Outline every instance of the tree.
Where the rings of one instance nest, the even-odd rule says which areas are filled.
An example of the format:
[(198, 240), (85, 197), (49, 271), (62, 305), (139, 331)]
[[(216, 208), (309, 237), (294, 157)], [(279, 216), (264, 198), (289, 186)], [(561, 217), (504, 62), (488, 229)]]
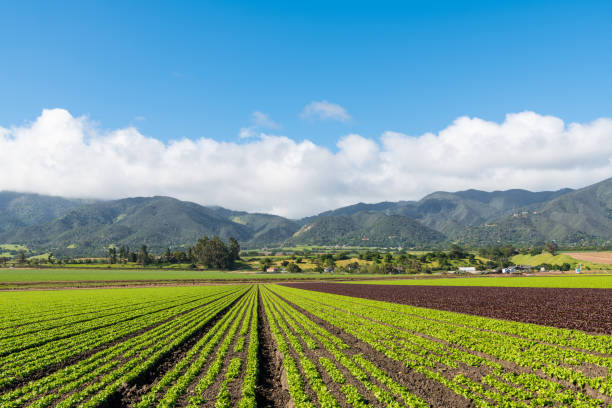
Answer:
[(530, 255), (532, 256), (536, 256), (541, 254), (543, 249), (540, 247), (536, 246), (532, 248), (531, 248), (529, 252)]
[(297, 264), (293, 263), (289, 263), (288, 265), (288, 269), (287, 269), (289, 273), (298, 273), (302, 272), (302, 270)]
[(17, 255), (17, 263), (21, 265), (22, 265), (26, 263), (26, 259), (25, 252), (22, 250), (20, 250)]
[(189, 246), (187, 250), (187, 255), (186, 253), (187, 261), (189, 262), (193, 262), (194, 257), (193, 256), (193, 250), (191, 246)]
[(108, 260), (109, 264), (115, 264), (117, 261), (117, 257), (116, 248), (114, 247), (110, 247), (108, 250)]
[(127, 260), (129, 256), (129, 247), (125, 246), (121, 246), (119, 252), (119, 261), (125, 263)]
[(554, 242), (547, 242), (545, 245), (545, 247), (546, 251), (547, 251), (554, 256), (558, 250), (558, 245)]
[(170, 248), (167, 248), (165, 253), (164, 256), (164, 261), (168, 263), (172, 263), (173, 260), (173, 256), (171, 250), (170, 252)]
[(138, 254), (138, 262), (143, 266), (145, 266), (149, 264), (151, 260), (146, 245), (142, 245), (141, 249)]
[(460, 246), (456, 244), (452, 244), (451, 246), (449, 255), (451, 259), (456, 259), (456, 260), (465, 258), (467, 255), (466, 251)]
[(346, 269), (350, 272), (358, 272), (360, 267), (359, 263), (355, 261), (346, 265)]
[[(209, 268), (226, 269), (231, 269), (234, 265), (239, 247), (236, 240), (232, 238), (230, 238), (230, 245), (226, 245), (217, 235), (213, 239), (209, 239), (206, 235), (198, 240), (193, 250), (195, 257), (200, 263)], [(235, 241), (232, 252), (231, 245), (232, 239)]]
[(259, 262), (260, 270), (264, 272), (269, 268), (272, 266), (272, 262), (270, 258), (261, 258)]
[(239, 260), (240, 258), (240, 246), (237, 240), (230, 236), (229, 241), (229, 249), (231, 253), (233, 260)]

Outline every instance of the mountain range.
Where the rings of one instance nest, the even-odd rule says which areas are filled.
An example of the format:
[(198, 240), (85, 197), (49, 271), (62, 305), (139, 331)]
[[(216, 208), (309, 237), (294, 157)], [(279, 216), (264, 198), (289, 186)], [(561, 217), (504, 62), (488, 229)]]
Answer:
[(488, 192), (476, 190), (453, 192), (435, 192), (417, 201), (384, 202), (372, 204), (360, 203), (297, 220), (272, 215), (229, 210), (221, 207), (209, 207), (168, 197), (140, 197), (115, 200), (79, 200), (16, 192), (0, 192), (0, 244), (23, 244), (34, 253), (51, 251), (59, 256), (103, 255), (109, 246), (126, 245), (135, 250), (145, 243), (153, 252), (193, 245), (201, 235), (219, 235), (223, 240), (234, 236), (244, 248), (254, 248), (305, 245), (340, 245), (378, 247), (428, 248), (444, 247), (453, 242), (474, 246), (504, 244), (533, 245), (553, 240), (566, 245), (602, 243), (612, 240), (612, 178), (581, 189), (534, 192), (518, 189)]

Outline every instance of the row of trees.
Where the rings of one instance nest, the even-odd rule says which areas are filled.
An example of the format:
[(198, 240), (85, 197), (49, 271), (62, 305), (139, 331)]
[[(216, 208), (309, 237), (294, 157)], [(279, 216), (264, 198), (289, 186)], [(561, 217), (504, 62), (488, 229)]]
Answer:
[(184, 251), (171, 251), (169, 247), (162, 255), (158, 256), (151, 255), (146, 245), (142, 245), (138, 252), (131, 252), (128, 246), (121, 246), (117, 252), (117, 247), (110, 247), (108, 250), (108, 262), (111, 264), (132, 262), (145, 266), (155, 262), (172, 264), (177, 263), (199, 263), (209, 268), (222, 269), (230, 269), (234, 267), (234, 262), (239, 259), (240, 247), (238, 241), (231, 237), (226, 245), (218, 236), (211, 238), (204, 236), (199, 239), (194, 247), (189, 247)]

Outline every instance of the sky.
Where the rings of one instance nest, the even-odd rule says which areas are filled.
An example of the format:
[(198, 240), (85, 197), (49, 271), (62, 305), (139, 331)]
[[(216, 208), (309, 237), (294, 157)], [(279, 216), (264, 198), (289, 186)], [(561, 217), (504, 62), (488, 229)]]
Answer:
[(538, 190), (585, 186), (612, 176), (612, 33), (612, 3), (601, 1), (472, 1), (394, 1), (224, 2), (86, 1), (36, 2), (28, 0), (0, 2), (0, 189), (78, 197), (117, 198), (140, 195), (167, 195), (208, 205), (300, 217), (354, 203), (421, 199), (427, 193), (475, 188), (491, 191), (514, 188)]

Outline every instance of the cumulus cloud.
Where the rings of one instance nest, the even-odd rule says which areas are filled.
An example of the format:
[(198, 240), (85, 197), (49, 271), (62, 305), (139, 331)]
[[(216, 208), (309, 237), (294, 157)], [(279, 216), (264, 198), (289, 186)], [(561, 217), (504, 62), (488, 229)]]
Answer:
[(337, 104), (331, 103), (325, 100), (321, 101), (314, 101), (305, 106), (300, 115), (301, 118), (306, 119), (312, 119), (333, 120), (343, 122), (348, 122), (351, 118), (345, 108)]
[(73, 197), (117, 198), (132, 196), (167, 195), (208, 205), (220, 205), (234, 209), (274, 213), (291, 217), (299, 217), (361, 201), (368, 202), (418, 199), (428, 193), (439, 190), (454, 191), (470, 188), (489, 190), (520, 188), (536, 190), (583, 186), (611, 177), (612, 170), (612, 119), (604, 118), (588, 123), (565, 123), (559, 118), (528, 112), (510, 114), (500, 123), (462, 116), (440, 132), (413, 136), (387, 130), (377, 141), (353, 133), (338, 140), (336, 153), (309, 141), (297, 142), (287, 137), (263, 134), (244, 143), (220, 142), (209, 138), (175, 140), (166, 144), (131, 127), (104, 132), (86, 117), (75, 117), (63, 109), (46, 110), (34, 121), (26, 125), (0, 129), (0, 190), (26, 191)]

